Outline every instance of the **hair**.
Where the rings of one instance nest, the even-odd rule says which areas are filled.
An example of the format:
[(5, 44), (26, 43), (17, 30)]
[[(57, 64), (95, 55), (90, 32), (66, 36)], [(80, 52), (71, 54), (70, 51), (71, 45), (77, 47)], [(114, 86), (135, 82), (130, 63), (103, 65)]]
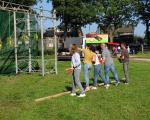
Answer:
[(124, 42), (122, 42), (121, 45), (124, 45), (122, 46), (126, 47), (126, 43)]
[(95, 52), (95, 47), (91, 45), (89, 48), (89, 50), (92, 50), (90, 51)]
[(106, 47), (106, 44), (105, 43), (101, 43), (100, 46)]
[(72, 54), (78, 51), (78, 48), (76, 44), (72, 44), (71, 47), (70, 51)]

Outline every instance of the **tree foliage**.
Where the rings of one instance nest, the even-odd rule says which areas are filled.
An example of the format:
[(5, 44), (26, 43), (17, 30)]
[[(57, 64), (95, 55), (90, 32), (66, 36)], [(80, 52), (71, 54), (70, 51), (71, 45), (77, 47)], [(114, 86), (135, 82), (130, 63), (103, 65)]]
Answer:
[[(130, 25), (128, 24), (134, 25), (132, 24), (137, 22), (135, 22), (134, 13), (134, 0), (97, 0), (98, 3), (99, 1), (100, 8), (101, 8), (99, 12), (99, 8), (98, 11), (97, 15), (99, 18), (97, 22), (98, 23), (100, 28), (104, 33), (108, 33), (112, 36), (116, 29), (118, 29), (118, 28), (123, 26), (124, 25)], [(99, 7), (97, 6), (98, 9)]]
[(56, 10), (56, 15), (58, 20), (59, 18), (62, 22), (61, 21), (61, 25), (66, 24), (64, 25), (68, 28), (74, 27), (72, 28), (80, 28), (82, 26), (86, 25), (86, 24), (94, 22), (96, 20), (95, 7), (93, 4), (92, 0), (52, 0), (53, 8), (54, 9)]
[(149, 41), (147, 41), (150, 45), (150, 29), (149, 31), (150, 27), (150, 0), (137, 0), (136, 5), (135, 3), (136, 13), (137, 17), (141, 20), (142, 20), (146, 27), (146, 33), (145, 38)]
[(136, 23), (134, 17), (134, 0), (52, 0), (53, 6), (53, 7), (56, 11), (57, 17), (58, 19), (62, 20), (62, 25), (64, 22), (67, 28), (74, 27), (80, 27), (93, 22), (97, 22), (99, 25), (99, 26), (104, 33), (111, 33), (115, 31), (118, 28), (124, 25)]

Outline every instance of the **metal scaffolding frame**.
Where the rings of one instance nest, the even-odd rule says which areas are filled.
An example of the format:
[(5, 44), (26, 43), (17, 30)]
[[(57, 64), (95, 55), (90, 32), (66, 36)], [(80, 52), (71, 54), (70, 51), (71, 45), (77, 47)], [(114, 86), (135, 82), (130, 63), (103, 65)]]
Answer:
[[(15, 63), (16, 69), (16, 73), (17, 75), (19, 71), (18, 64), (18, 51), (17, 34), (17, 23), (16, 12), (22, 13), (26, 13), (27, 15), (27, 33), (29, 38), (30, 38), (30, 14), (38, 16), (40, 18), (41, 34), (41, 51), (42, 59), (41, 57), (42, 67), (42, 76), (46, 75), (45, 74), (45, 70), (44, 57), (44, 49), (43, 32), (43, 19), (45, 18), (52, 19), (53, 21), (54, 33), (55, 49), (55, 71), (56, 75), (58, 73), (57, 68), (57, 42), (55, 32), (56, 28), (55, 23), (56, 18), (55, 11), (53, 12), (52, 17), (46, 16), (43, 15), (43, 11), (46, 11), (50, 12), (52, 11), (44, 10), (43, 10), (42, 6), (40, 9), (37, 10), (40, 10), (40, 14), (36, 14), (35, 11), (34, 13), (30, 6), (28, 6), (12, 3), (10, 2), (0, 1), (0, 10), (10, 11), (13, 12), (14, 26), (14, 39), (15, 55)], [(31, 39), (29, 39), (29, 48), (28, 51), (29, 55), (28, 60), (29, 58), (28, 65), (28, 70), (30, 74), (32, 72), (31, 53)]]

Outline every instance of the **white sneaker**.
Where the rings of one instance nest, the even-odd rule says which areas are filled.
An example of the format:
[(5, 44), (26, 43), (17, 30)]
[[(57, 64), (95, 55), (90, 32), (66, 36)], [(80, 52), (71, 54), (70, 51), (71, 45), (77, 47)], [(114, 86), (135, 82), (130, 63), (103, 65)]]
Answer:
[(76, 96), (76, 93), (71, 93), (70, 96)]
[(105, 88), (107, 89), (111, 86), (108, 84), (104, 85)]
[(90, 89), (90, 87), (86, 87), (85, 90), (85, 91), (89, 91)]
[(117, 82), (116, 85), (117, 86), (121, 83), (119, 82)]
[(95, 90), (97, 89), (97, 87), (93, 87), (90, 89)]
[(83, 94), (81, 94), (77, 97), (85, 97), (86, 96), (84, 92)]
[(125, 85), (128, 85), (130, 83), (126, 82), (125, 81)]

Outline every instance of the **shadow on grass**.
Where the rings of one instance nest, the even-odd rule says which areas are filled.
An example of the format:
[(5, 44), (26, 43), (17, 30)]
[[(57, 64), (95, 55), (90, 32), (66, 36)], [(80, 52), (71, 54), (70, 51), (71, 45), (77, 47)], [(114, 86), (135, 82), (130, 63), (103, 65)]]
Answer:
[[(121, 78), (118, 80), (122, 83), (125, 83), (125, 78)], [(110, 81), (115, 79), (114, 78), (114, 77), (110, 77)]]
[(12, 76), (16, 76), (16, 73), (0, 73), (0, 76), (5, 76), (9, 77)]
[(66, 91), (71, 91), (72, 89), (72, 87), (68, 86), (65, 87)]

